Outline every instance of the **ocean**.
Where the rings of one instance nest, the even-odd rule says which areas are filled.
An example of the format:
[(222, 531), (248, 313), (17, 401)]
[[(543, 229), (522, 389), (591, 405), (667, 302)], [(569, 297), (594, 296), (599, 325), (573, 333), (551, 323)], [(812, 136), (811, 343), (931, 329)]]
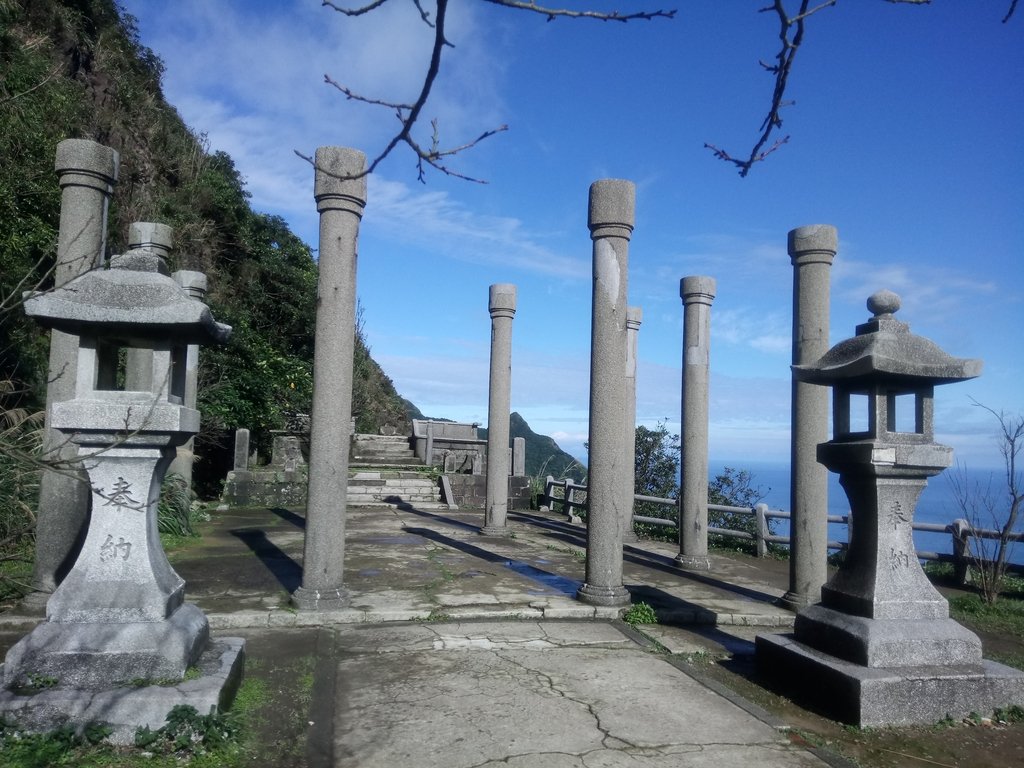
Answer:
[[(788, 464), (737, 460), (733, 461), (711, 460), (709, 470), (712, 478), (726, 467), (749, 471), (753, 476), (752, 487), (760, 489), (764, 502), (772, 509), (790, 510), (790, 472)], [(920, 497), (914, 517), (915, 522), (935, 523), (945, 525), (964, 515), (958, 508), (949, 475), (954, 467), (929, 480)], [(918, 550), (952, 554), (952, 538), (950, 534), (914, 531), (915, 546)], [(844, 515), (849, 513), (848, 501), (835, 473), (829, 473), (829, 515)], [(968, 484), (980, 483), (984, 488), (991, 480), (991, 489), (998, 494), (1003, 494), (1003, 479), (1001, 470), (967, 470)], [(847, 541), (846, 525), (841, 524), (829, 524), (829, 540)], [(1024, 564), (1024, 541), (1012, 548), (1010, 555), (1011, 562)], [(775, 520), (775, 533), (788, 536), (788, 520)], [(983, 526), (989, 528), (997, 527), (989, 520), (980, 520)]]

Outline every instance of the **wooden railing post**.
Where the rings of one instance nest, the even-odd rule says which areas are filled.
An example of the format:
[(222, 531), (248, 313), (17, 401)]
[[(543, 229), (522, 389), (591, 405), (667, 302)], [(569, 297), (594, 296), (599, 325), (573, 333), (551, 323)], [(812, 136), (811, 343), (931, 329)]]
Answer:
[(759, 503), (754, 507), (754, 511), (756, 523), (756, 544), (757, 556), (762, 558), (767, 555), (767, 543), (766, 538), (769, 532), (767, 519), (768, 505), (764, 503)]
[(949, 529), (952, 535), (952, 546), (954, 558), (954, 577), (957, 584), (962, 586), (968, 582), (969, 567), (971, 558), (969, 540), (971, 529), (970, 523), (963, 518), (954, 520), (950, 525)]

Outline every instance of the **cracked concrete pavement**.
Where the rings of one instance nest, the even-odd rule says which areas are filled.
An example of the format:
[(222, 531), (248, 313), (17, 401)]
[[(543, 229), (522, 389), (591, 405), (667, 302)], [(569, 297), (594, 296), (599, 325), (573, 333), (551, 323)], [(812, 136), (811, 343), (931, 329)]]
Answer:
[[(312, 694), (275, 699), (273, 734), (267, 734), (267, 757), (280, 766), (453, 768), (485, 766), (611, 768), (619, 766), (821, 766), (819, 757), (789, 742), (782, 727), (761, 710), (684, 672), (680, 659), (691, 653), (750, 654), (753, 631), (785, 631), (794, 616), (774, 605), (787, 583), (777, 565), (712, 554), (712, 571), (698, 574), (679, 571), (671, 562), (677, 548), (668, 543), (645, 541), (625, 546), (624, 583), (634, 599), (654, 606), (661, 624), (645, 628), (651, 642), (617, 620), (618, 611), (583, 605), (573, 598), (584, 577), (585, 528), (552, 513), (510, 512), (510, 537), (481, 536), (482, 510), (419, 510), (406, 505), (399, 508), (350, 508), (347, 513), (345, 584), (351, 597), (348, 608), (327, 612), (295, 612), (287, 598), (300, 582), (304, 519), (297, 509), (231, 509), (216, 513), (199, 540), (170, 556), (174, 567), (186, 581), (186, 598), (207, 612), (215, 638), (241, 634), (247, 640), (247, 675), (266, 676), (285, 692), (307, 663), (314, 666)], [(0, 646), (7, 647), (41, 617), (15, 610), (0, 616)]]
[(390, 626), (356, 625), (336, 628), (332, 732), (333, 762), (323, 762), (341, 768), (399, 766), (474, 768), (495, 766), (589, 768), (693, 766), (825, 766), (818, 757), (790, 743), (783, 732), (747, 709), (709, 689), (609, 622), (521, 621)]

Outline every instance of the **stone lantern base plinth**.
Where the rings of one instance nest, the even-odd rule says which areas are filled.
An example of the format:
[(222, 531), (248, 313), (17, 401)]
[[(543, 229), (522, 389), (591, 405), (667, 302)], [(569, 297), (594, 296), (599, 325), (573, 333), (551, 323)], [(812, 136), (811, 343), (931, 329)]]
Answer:
[(756, 655), (759, 673), (775, 688), (832, 718), (862, 727), (931, 724), (948, 716), (959, 719), (975, 712), (986, 715), (997, 708), (1024, 701), (1024, 672), (992, 661), (982, 660), (977, 664), (901, 667), (867, 667), (830, 655), (799, 642), (791, 635), (759, 635), (756, 639)]
[[(0, 712), (5, 718), (18, 723), (18, 728), (31, 732), (49, 732), (70, 724), (80, 733), (90, 724), (104, 724), (112, 728), (108, 740), (114, 744), (133, 745), (136, 731), (144, 726), (154, 731), (164, 726), (171, 710), (178, 705), (193, 706), (199, 715), (208, 715), (215, 706), (221, 712), (229, 707), (241, 682), (244, 663), (244, 640), (237, 638), (221, 638), (211, 642), (203, 653), (191, 663), (199, 675), (183, 679), (160, 681), (166, 684), (134, 687), (129, 684), (119, 686), (112, 684), (93, 690), (63, 686), (60, 681), (53, 687), (21, 692), (17, 690), (0, 689)], [(36, 679), (37, 686), (51, 681)]]
[(184, 604), (165, 621), (118, 623), (65, 623), (49, 621), (41, 624), (12, 647), (5, 659), (3, 682), (5, 688), (31, 687), (39, 685), (38, 680), (47, 680), (63, 687), (97, 690), (123, 685), (182, 679), (208, 644), (209, 628), (206, 616), (194, 604)]

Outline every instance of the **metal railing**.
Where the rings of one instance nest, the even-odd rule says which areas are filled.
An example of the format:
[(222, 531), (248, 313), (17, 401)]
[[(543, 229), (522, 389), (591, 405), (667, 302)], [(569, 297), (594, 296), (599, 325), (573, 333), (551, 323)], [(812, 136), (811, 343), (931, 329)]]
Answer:
[[(952, 539), (951, 553), (917, 550), (918, 559), (953, 563), (956, 580), (962, 582), (966, 579), (968, 568), (978, 557), (972, 553), (970, 539), (997, 540), (1003, 535), (999, 530), (974, 528), (965, 519), (958, 519), (948, 524), (914, 522), (911, 527), (915, 531), (933, 533), (949, 533)], [(708, 504), (709, 511), (752, 516), (755, 520), (755, 532), (713, 527), (708, 527), (708, 534), (755, 542), (758, 557), (766, 556), (769, 544), (791, 545), (791, 537), (773, 534), (769, 523), (771, 519), (791, 519), (790, 511), (770, 510), (766, 504), (759, 504), (753, 507), (742, 507)], [(586, 509), (586, 500), (579, 501), (579, 495), (586, 492), (587, 486), (569, 479), (557, 480), (548, 475), (543, 496), (552, 512), (556, 503), (562, 505), (563, 514), (571, 515), (573, 509)], [(661, 518), (633, 514), (633, 523), (678, 528), (677, 518)], [(634, 501), (671, 507), (678, 511), (678, 500), (635, 494)], [(851, 517), (847, 515), (827, 515), (828, 523), (848, 525)], [(845, 550), (849, 542), (830, 540), (827, 545), (830, 550)], [(1024, 565), (1009, 563), (1006, 570), (1024, 574)], [(1015, 542), (1024, 541), (1024, 533), (1009, 533), (1008, 540)], [(554, 490), (562, 488), (562, 496), (554, 496)]]

